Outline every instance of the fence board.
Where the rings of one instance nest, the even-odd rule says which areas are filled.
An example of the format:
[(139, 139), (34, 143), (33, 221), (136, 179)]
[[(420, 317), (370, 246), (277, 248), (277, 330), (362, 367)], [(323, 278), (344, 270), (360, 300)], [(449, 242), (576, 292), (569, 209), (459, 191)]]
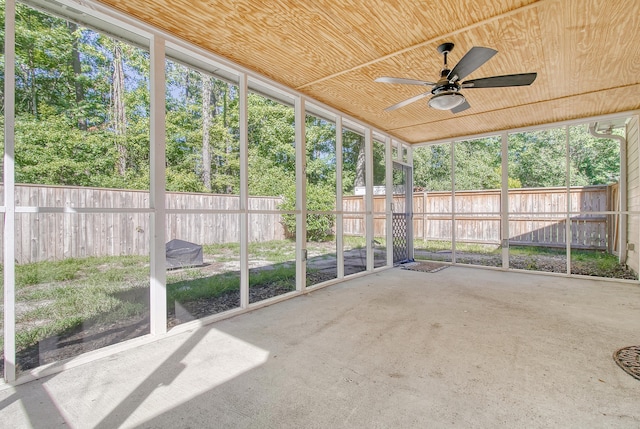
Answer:
[[(566, 232), (565, 228), (567, 205), (567, 187), (549, 188), (510, 189), (508, 195), (510, 216), (509, 223), (509, 239), (512, 244), (548, 246), (553, 247), (566, 246)], [(457, 191), (455, 195), (457, 240), (462, 241), (486, 243), (500, 243), (500, 190), (484, 190), (482, 191)], [(616, 210), (607, 201), (607, 187), (603, 186), (571, 187), (569, 198), (573, 211), (580, 211), (579, 216), (573, 216), (576, 220), (572, 221), (572, 247), (583, 248), (606, 249), (608, 240), (607, 216), (590, 212)], [(429, 240), (451, 240), (452, 223), (451, 218), (451, 192), (416, 192), (413, 197), (414, 213), (413, 218), (414, 238)], [(344, 232), (349, 235), (364, 235), (364, 229), (355, 218), (345, 215)], [(343, 206), (346, 211), (361, 211), (360, 203), (364, 208), (362, 196), (345, 196)], [(376, 226), (376, 234), (384, 235), (386, 226)], [(398, 209), (402, 202), (394, 197), (394, 203)], [(384, 195), (375, 195), (374, 204), (378, 198), (384, 198)]]
[[(130, 254), (149, 255), (150, 217), (148, 213), (19, 213), (16, 217), (15, 239), (16, 243), (15, 255), (18, 263), (25, 263), (74, 257), (126, 255)], [(177, 238), (201, 244), (239, 242), (239, 215), (223, 213), (230, 210), (239, 210), (239, 196), (189, 193), (167, 193), (166, 207), (170, 209), (193, 209), (210, 210), (218, 212), (200, 214), (186, 213), (171, 213), (167, 215), (166, 226), (167, 240)], [(17, 185), (15, 192), (16, 206), (59, 208), (68, 207), (81, 208), (149, 208), (149, 193), (144, 191), (37, 185)], [(249, 240), (254, 241), (264, 241), (285, 239), (279, 212), (274, 214), (253, 214)], [(263, 197), (249, 197), (249, 210), (277, 212), (281, 198)], [(0, 195), (4, 196), (4, 187), (0, 184)], [(0, 245), (0, 258), (3, 250)]]
[[(61, 259), (71, 257), (135, 254), (149, 255), (149, 213), (99, 213), (93, 214), (57, 213), (18, 213), (16, 220), (16, 258), (19, 263)], [(172, 192), (166, 195), (166, 207), (173, 210), (188, 209), (212, 210), (211, 214), (169, 213), (166, 220), (167, 240), (177, 238), (202, 244), (239, 242), (239, 215), (225, 212), (239, 209), (239, 196)], [(565, 227), (567, 203), (566, 188), (509, 189), (509, 239), (512, 244), (531, 244), (549, 246), (563, 246), (566, 240)], [(49, 207), (145, 208), (149, 206), (149, 192), (92, 188), (26, 185), (17, 185), (16, 190), (16, 204), (20, 206)], [(571, 208), (581, 212), (571, 222), (572, 237), (571, 245), (577, 248), (606, 248), (616, 230), (616, 226), (609, 226), (607, 215), (593, 215), (594, 211), (616, 210), (611, 194), (619, 195), (616, 188), (607, 193), (607, 186), (570, 188)], [(498, 243), (500, 239), (500, 190), (456, 192), (456, 230), (458, 241)], [(452, 222), (451, 218), (452, 192), (419, 192), (414, 195), (414, 238), (430, 240), (451, 240)], [(267, 241), (285, 238), (278, 209), (281, 199), (268, 197), (249, 197), (249, 210), (276, 213), (250, 213), (249, 241)], [(365, 206), (365, 196), (344, 196), (344, 234), (361, 236), (365, 234), (364, 216)], [(385, 195), (375, 195), (373, 199), (375, 235), (386, 235)], [(395, 196), (393, 200), (396, 211), (403, 206), (404, 196)], [(616, 216), (609, 216), (609, 223), (616, 221)], [(5, 192), (0, 184), (0, 195)]]

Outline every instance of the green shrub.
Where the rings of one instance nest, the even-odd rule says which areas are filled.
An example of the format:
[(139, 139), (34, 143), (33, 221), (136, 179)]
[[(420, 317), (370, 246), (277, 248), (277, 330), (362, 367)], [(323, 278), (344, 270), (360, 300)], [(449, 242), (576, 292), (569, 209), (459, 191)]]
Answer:
[[(307, 202), (306, 206), (308, 211), (331, 211), (335, 210), (335, 191), (331, 186), (315, 184), (309, 184), (307, 187)], [(307, 240), (312, 241), (323, 241), (330, 235), (335, 222), (335, 215), (331, 214), (307, 214), (306, 224), (307, 230)], [(295, 205), (296, 191), (294, 186), (287, 188), (282, 202), (279, 207), (282, 210), (291, 211), (295, 210)], [(293, 238), (296, 234), (296, 220), (294, 214), (284, 214), (281, 220), (288, 238)]]

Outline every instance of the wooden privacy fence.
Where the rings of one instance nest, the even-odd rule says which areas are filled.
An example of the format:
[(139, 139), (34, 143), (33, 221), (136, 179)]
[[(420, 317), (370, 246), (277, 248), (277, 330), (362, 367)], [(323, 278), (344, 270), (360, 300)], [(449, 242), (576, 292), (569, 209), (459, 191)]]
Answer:
[[(93, 256), (148, 255), (150, 235), (149, 193), (145, 191), (119, 190), (98, 188), (23, 185), (17, 185), (15, 192), (16, 207), (30, 207), (29, 212), (16, 212), (15, 242), (16, 262), (21, 263)], [(190, 193), (166, 193), (166, 228), (167, 240), (175, 238), (202, 244), (239, 243), (239, 196)], [(567, 188), (536, 188), (509, 190), (509, 243), (514, 244), (548, 246), (566, 246)], [(617, 186), (570, 187), (571, 211), (580, 213), (571, 217), (571, 245), (576, 248), (603, 249), (615, 250), (618, 216), (592, 213), (619, 210)], [(500, 244), (500, 190), (495, 190), (455, 192), (456, 241)], [(418, 192), (413, 197), (413, 222), (414, 238), (450, 241), (452, 236), (452, 200), (450, 192)], [(280, 213), (248, 213), (249, 241), (267, 241), (285, 238)], [(343, 201), (345, 235), (363, 236), (365, 232), (365, 196), (344, 196)], [(384, 237), (386, 233), (385, 195), (374, 195), (374, 236)], [(282, 199), (272, 197), (249, 197), (249, 211), (276, 211)], [(395, 208), (402, 209), (405, 198), (396, 195), (393, 199)], [(73, 208), (91, 209), (89, 213), (72, 213)], [(199, 210), (209, 210), (217, 213), (193, 213)], [(4, 199), (4, 189), (0, 184), (0, 197)]]
[[(552, 247), (566, 247), (567, 187), (549, 188), (511, 189), (508, 194), (509, 208), (509, 243), (513, 245), (532, 245)], [(585, 187), (571, 187), (569, 193), (570, 211), (579, 213), (571, 216), (571, 245), (575, 248), (612, 250), (613, 240), (611, 236), (616, 227), (609, 226), (618, 218), (612, 215), (591, 213), (617, 210), (617, 206), (613, 206), (615, 199), (611, 197), (612, 191), (606, 186), (589, 186)], [(475, 243), (500, 244), (501, 213), (500, 190), (481, 190), (477, 191), (459, 191), (455, 193), (455, 215), (456, 241)], [(452, 192), (415, 192), (413, 198), (413, 226), (414, 238), (429, 240), (439, 240), (452, 241)], [(385, 214), (385, 197), (376, 195), (374, 199), (374, 235), (383, 237), (386, 231)], [(364, 235), (364, 220), (352, 219), (345, 213), (344, 234)], [(364, 211), (364, 196), (344, 196), (344, 210)], [(394, 195), (394, 205), (401, 205), (402, 198)]]
[[(30, 185), (17, 185), (15, 191), (16, 206), (45, 207), (28, 213), (16, 213), (15, 232), (15, 255), (17, 263), (25, 263), (77, 257), (133, 255), (149, 255), (150, 233), (149, 192), (143, 191), (95, 188)], [(166, 240), (179, 239), (201, 244), (239, 243), (239, 196), (225, 195), (168, 192), (166, 196), (166, 208), (171, 211), (166, 216)], [(280, 214), (269, 214), (249, 213), (248, 218), (249, 225), (248, 232), (250, 241), (263, 241), (285, 239)], [(282, 199), (271, 197), (249, 197), (249, 209), (259, 211), (276, 210)], [(198, 210), (233, 211), (229, 213), (192, 213)], [(91, 209), (92, 213), (74, 213), (68, 211), (79, 208)], [(52, 212), (50, 208), (66, 208), (67, 212)], [(4, 199), (4, 187), (0, 185), (0, 194)], [(119, 213), (118, 209), (128, 209), (127, 213)], [(0, 228), (0, 237), (4, 234)]]

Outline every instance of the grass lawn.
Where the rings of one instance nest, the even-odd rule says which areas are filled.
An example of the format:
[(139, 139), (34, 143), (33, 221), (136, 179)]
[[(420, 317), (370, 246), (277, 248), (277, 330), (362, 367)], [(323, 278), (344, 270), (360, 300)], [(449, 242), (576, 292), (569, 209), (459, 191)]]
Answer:
[[(16, 297), (17, 329), (16, 344), (18, 350), (32, 346), (48, 337), (58, 335), (82, 326), (87, 321), (109, 325), (128, 318), (148, 316), (149, 288), (149, 258), (140, 256), (72, 258), (56, 262), (41, 262), (16, 266)], [(208, 267), (197, 267), (167, 272), (167, 299), (169, 308), (176, 302), (184, 303), (219, 296), (231, 291), (239, 291), (239, 258), (240, 248), (238, 244), (203, 246), (206, 261), (216, 261)], [(248, 279), (250, 288), (269, 285), (285, 290), (295, 290), (295, 242), (288, 240), (249, 244), (249, 259), (264, 265), (265, 269), (253, 268)], [(592, 275), (618, 278), (621, 266), (614, 255), (596, 251), (576, 250), (571, 253), (572, 265)], [(566, 250), (519, 246), (511, 246), (509, 251), (512, 258), (566, 257)], [(415, 240), (416, 255), (427, 254), (434, 260), (441, 251), (451, 251), (451, 242)], [(336, 257), (335, 241), (320, 243), (307, 243), (308, 253), (321, 262)], [(499, 258), (502, 250), (497, 246), (457, 243), (458, 252)], [(363, 237), (344, 237), (344, 249), (362, 249), (367, 245)], [(377, 239), (376, 247), (384, 246), (384, 239)], [(310, 264), (309, 276), (316, 272)]]
[[(572, 273), (577, 274), (610, 278), (637, 279), (637, 275), (619, 263), (617, 256), (610, 254), (605, 251), (594, 250), (571, 249), (571, 261)], [(565, 248), (556, 248), (529, 246), (509, 246), (509, 253), (510, 267), (538, 271), (545, 271), (566, 273), (566, 259), (567, 253)], [(492, 266), (502, 266), (502, 250), (500, 246), (471, 243), (456, 243), (457, 262)], [(414, 246), (417, 259), (423, 260), (446, 261), (451, 261), (451, 242), (435, 240), (431, 241), (415, 240)]]
[[(60, 261), (16, 265), (16, 346), (18, 350), (31, 346), (48, 337), (70, 331), (81, 326), (88, 320), (106, 325), (131, 317), (138, 317), (148, 314), (149, 290), (149, 258), (142, 256), (71, 258)], [(195, 301), (204, 297), (215, 297), (229, 291), (238, 290), (240, 282), (237, 267), (221, 272), (212, 272), (203, 266), (167, 272), (167, 295), (168, 307), (177, 302)], [(249, 248), (250, 259), (268, 263), (270, 269), (252, 271), (249, 280), (250, 287), (268, 284), (284, 288), (295, 289), (295, 242), (287, 240), (259, 243), (250, 243)], [(205, 260), (215, 260), (216, 264), (239, 261), (239, 244), (203, 246)], [(319, 254), (327, 254), (327, 246), (320, 244), (308, 247)], [(0, 348), (3, 344), (2, 330), (0, 330)], [(335, 259), (335, 244), (332, 255)], [(4, 322), (0, 317), (0, 328)]]

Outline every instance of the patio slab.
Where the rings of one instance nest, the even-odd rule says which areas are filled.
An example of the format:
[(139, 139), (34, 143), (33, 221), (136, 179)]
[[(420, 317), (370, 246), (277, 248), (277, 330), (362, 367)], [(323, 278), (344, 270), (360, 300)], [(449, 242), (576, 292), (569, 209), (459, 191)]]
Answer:
[(640, 382), (619, 369), (611, 355), (621, 347), (640, 344), (640, 286), (633, 284), (496, 271), (456, 266), (432, 274), (395, 268), (338, 284), (259, 310), (166, 338), (38, 380), (0, 391), (0, 422), (11, 428), (218, 427), (292, 428), (461, 427), (638, 427), (640, 423)]

